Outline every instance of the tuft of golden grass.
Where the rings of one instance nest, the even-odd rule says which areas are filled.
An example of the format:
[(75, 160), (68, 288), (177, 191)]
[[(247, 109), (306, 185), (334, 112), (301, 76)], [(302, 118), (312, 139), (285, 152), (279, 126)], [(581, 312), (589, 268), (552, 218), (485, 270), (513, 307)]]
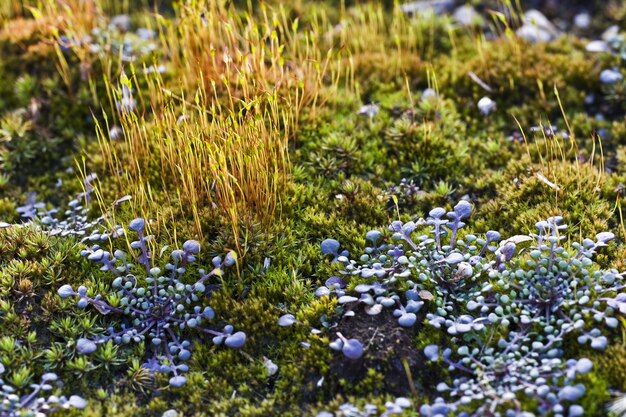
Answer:
[[(289, 170), (288, 146), (296, 131), (300, 114), (305, 107), (312, 111), (325, 100), (320, 91), (328, 75), (335, 84), (339, 76), (332, 71), (333, 53), (322, 54), (313, 36), (298, 33), (298, 20), (288, 20), (284, 7), (271, 12), (263, 6), (261, 19), (248, 13), (240, 14), (216, 2), (190, 2), (178, 7), (176, 20), (172, 21), (156, 16), (162, 28), (159, 38), (161, 54), (168, 57), (167, 68), (177, 77), (174, 84), (157, 72), (144, 76), (142, 69), (129, 65), (130, 75), (108, 80), (110, 106), (117, 109), (115, 120), (124, 130), (124, 145), (120, 146), (108, 140), (103, 127), (100, 131), (100, 145), (105, 159), (121, 188), (137, 197), (136, 203), (141, 211), (154, 213), (153, 208), (159, 204), (145, 184), (152, 183), (156, 172), (171, 201), (180, 205), (181, 211), (192, 215), (198, 233), (202, 234), (200, 212), (203, 207), (212, 207), (228, 220), (234, 236), (239, 236), (240, 227), (249, 227), (256, 222), (266, 224), (276, 215)], [(137, 109), (132, 111), (116, 105), (124, 96), (137, 102)]]
[[(318, 108), (329, 105), (340, 94), (359, 94), (360, 86), (354, 74), (355, 67), (372, 69), (401, 77), (424, 70), (419, 58), (433, 54), (432, 34), (436, 29), (432, 19), (409, 19), (396, 7), (389, 17), (380, 4), (365, 4), (346, 10), (343, 6), (333, 18), (314, 5), (305, 5), (307, 21), (302, 23), (296, 11), (284, 5), (269, 7), (264, 2), (243, 12), (223, 1), (195, 0), (174, 2), (175, 19), (154, 14), (151, 26), (158, 31), (158, 56), (165, 58), (168, 74), (144, 73), (145, 67), (131, 63), (122, 64), (106, 54), (95, 58), (78, 44), (74, 51), (84, 66), (100, 58), (109, 97), (97, 97), (108, 116), (98, 128), (99, 145), (106, 165), (120, 195), (132, 194), (135, 214), (159, 219), (164, 225), (170, 218), (160, 211), (163, 206), (178, 205), (181, 213), (192, 218), (198, 235), (202, 235), (203, 217), (209, 208), (225, 218), (238, 245), (237, 236), (254, 223), (269, 225), (279, 212), (290, 169), (288, 150), (294, 143), (303, 112), (313, 119)], [(78, 40), (102, 14), (102, 7), (97, 7), (81, 21), (63, 26)], [(115, 124), (124, 130), (123, 141), (111, 141), (107, 134)], [(69, 68), (64, 55), (59, 52), (59, 69), (69, 84)], [(124, 98), (137, 104), (132, 111), (116, 104)], [(62, 9), (66, 22), (75, 18), (74, 9)], [(38, 9), (43, 16), (60, 9), (49, 7)], [(454, 36), (451, 25), (448, 31), (451, 40)], [(378, 58), (383, 65), (373, 63)]]

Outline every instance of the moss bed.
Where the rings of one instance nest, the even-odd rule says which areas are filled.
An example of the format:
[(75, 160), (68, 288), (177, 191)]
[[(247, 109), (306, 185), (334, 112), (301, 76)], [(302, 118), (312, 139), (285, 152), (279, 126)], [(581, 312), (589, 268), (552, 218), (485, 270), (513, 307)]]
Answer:
[[(392, 244), (392, 222), (417, 222), (420, 235), (432, 229), (418, 221), (429, 217), (437, 206), (452, 214), (459, 201), (469, 201), (472, 213), (458, 239), (494, 231), (502, 237), (489, 252), (498, 257), (508, 238), (518, 239), (515, 259), (507, 259), (507, 271), (524, 270), (531, 260), (537, 223), (561, 215), (560, 245), (572, 254), (576, 243), (609, 231), (612, 242), (595, 248), (588, 274), (626, 272), (625, 188), (626, 180), (626, 8), (620, 1), (467, 1), (474, 18), (465, 22), (456, 14), (464, 1), (406, 2), (425, 10), (408, 13), (404, 2), (302, 1), (285, 2), (205, 1), (66, 1), (50, 7), (24, 0), (0, 7), (0, 364), (1, 380), (23, 399), (48, 372), (57, 375), (51, 394), (82, 397), (87, 404), (51, 411), (52, 416), (327, 416), (371, 415), (349, 413), (346, 403), (381, 416), (398, 398), (411, 400), (402, 415), (431, 417), (438, 396), (457, 406), (447, 410), (449, 416), (619, 416), (607, 408), (626, 391), (625, 317), (616, 307), (606, 314), (618, 323), (601, 329), (607, 345), (602, 351), (565, 333), (558, 342), (558, 358), (591, 361), (592, 371), (550, 380), (560, 397), (564, 386), (584, 385), (584, 395), (562, 400), (563, 411), (541, 398), (518, 391), (483, 410), (481, 399), (459, 404), (436, 386), (455, 379), (458, 371), (424, 353), (427, 345), (459, 351), (461, 346), (483, 346), (525, 326), (501, 321), (459, 336), (431, 326), (441, 294), (429, 286), (413, 326), (401, 327), (391, 308), (370, 316), (360, 303), (344, 304), (338, 296), (316, 294), (330, 277), (342, 276), (351, 295), (356, 285), (373, 282), (364, 274), (342, 275), (349, 262), (327, 251), (322, 243), (334, 238), (359, 266), (370, 240), (364, 236), (373, 229), (382, 233), (381, 241)], [(106, 251), (137, 252), (128, 245), (138, 236), (127, 227), (134, 218), (145, 218), (150, 234), (148, 264), (164, 268), (170, 253), (192, 239), (202, 247), (180, 281), (193, 286), (201, 269), (211, 270), (213, 257), (231, 254), (237, 261), (207, 279), (193, 303), (212, 308), (216, 317), (202, 324), (214, 330), (229, 325), (245, 333), (245, 345), (236, 349), (214, 344), (212, 335), (185, 326), (174, 333), (190, 342), (183, 386), (169, 383), (171, 375), (145, 366), (154, 348), (149, 337), (127, 343), (101, 342), (109, 327), (132, 326), (127, 318), (79, 305), (78, 298), (60, 296), (62, 286), (87, 287), (89, 298), (101, 293), (109, 305), (120, 306), (113, 274), (80, 254), (93, 244), (80, 235), (55, 232), (42, 211), (59, 208), (58, 218), (73, 210), (74, 197), (85, 210), (84, 217), (101, 222), (85, 226), (86, 233), (109, 231), (97, 243)], [(355, 361), (329, 347), (338, 332), (363, 343), (365, 353)], [(0, 417), (36, 415), (26, 407), (11, 409), (0, 402)], [(523, 22), (530, 9), (537, 9), (552, 27)], [(540, 43), (523, 36), (523, 25), (551, 36)], [(500, 303), (509, 283), (498, 281), (491, 297)], [(582, 314), (584, 332), (591, 332), (599, 318)], [(79, 340), (98, 341), (96, 350), (85, 355)], [(598, 298), (617, 297), (623, 289), (612, 290), (591, 292)], [(28, 220), (23, 211), (37, 201), (40, 215)], [(605, 53), (590, 51), (589, 43), (604, 38)], [(282, 327), (278, 319), (292, 313), (297, 324)], [(122, 237), (108, 239), (115, 224), (127, 230)], [(476, 285), (482, 288), (494, 276), (482, 271)], [(396, 286), (400, 299), (411, 284), (403, 282)], [(142, 285), (148, 274), (133, 270)], [(443, 272), (454, 281), (456, 267)], [(464, 303), (453, 314), (469, 313)]]

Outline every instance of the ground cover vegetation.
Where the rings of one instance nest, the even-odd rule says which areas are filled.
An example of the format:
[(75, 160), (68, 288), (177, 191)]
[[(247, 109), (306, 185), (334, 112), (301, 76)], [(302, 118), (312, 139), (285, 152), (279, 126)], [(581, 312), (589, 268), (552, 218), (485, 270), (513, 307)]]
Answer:
[(626, 229), (624, 225), (626, 140), (626, 7), (622, 2), (488, 1), (216, 1), (10, 0), (0, 3), (0, 416), (141, 416), (617, 416), (625, 409)]

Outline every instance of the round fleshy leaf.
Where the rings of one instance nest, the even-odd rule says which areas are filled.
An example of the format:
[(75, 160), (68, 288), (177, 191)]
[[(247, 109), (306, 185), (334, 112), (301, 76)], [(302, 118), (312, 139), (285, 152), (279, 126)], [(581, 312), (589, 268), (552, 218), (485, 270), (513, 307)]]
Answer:
[(145, 220), (142, 218), (136, 218), (130, 222), (129, 227), (130, 230), (138, 233), (144, 230), (145, 228)]
[(475, 300), (471, 300), (467, 303), (466, 307), (468, 311), (472, 311), (481, 306), (480, 305), (480, 304), (474, 301)]
[(596, 350), (602, 350), (606, 349), (607, 343), (607, 338), (603, 336), (598, 337), (592, 338), (591, 343), (591, 347)]
[(571, 405), (569, 408), (569, 412), (568, 416), (571, 417), (580, 417), (584, 416), (584, 409), (582, 406), (578, 405), (574, 404), (576, 405)]
[(614, 233), (610, 232), (601, 232), (596, 235), (596, 238), (598, 242), (606, 243), (614, 239), (615, 237)]
[(341, 339), (337, 339), (334, 341), (329, 343), (330, 348), (336, 351), (341, 351), (343, 347), (343, 342)]
[(264, 365), (266, 369), (267, 373), (270, 377), (274, 375), (278, 372), (279, 368), (274, 362), (267, 358), (264, 358)]
[(56, 374), (54, 373), (44, 373), (41, 378), (43, 382), (53, 382), (57, 380), (58, 378)]
[(363, 346), (358, 340), (354, 339), (348, 339), (344, 344), (342, 350), (343, 353), (347, 358), (355, 360), (360, 358), (363, 354)]
[(454, 252), (450, 254), (445, 258), (445, 262), (451, 265), (457, 264), (463, 261), (464, 261), (464, 255), (458, 252)]
[(389, 297), (382, 297), (381, 299), (380, 297), (379, 303), (388, 308), (393, 306), (397, 303), (396, 302), (393, 298)]
[(573, 402), (579, 399), (585, 394), (586, 390), (584, 386), (579, 384), (575, 386), (565, 386), (559, 391), (558, 398), (563, 401), (568, 401)]
[(376, 230), (370, 230), (370, 231), (366, 233), (366, 239), (374, 243), (375, 243), (380, 239), (382, 235), (380, 231)]
[(440, 218), (446, 214), (446, 210), (440, 207), (432, 209), (429, 213), (429, 216), (435, 218), (435, 219), (439, 219)]
[(340, 297), (339, 297), (337, 302), (340, 304), (344, 304), (358, 301), (358, 298), (356, 297), (345, 295)]
[(71, 395), (68, 401), (69, 406), (76, 409), (81, 410), (85, 408), (86, 408), (87, 404), (86, 399), (85, 401), (82, 397), (75, 395)]
[(237, 254), (233, 251), (231, 251), (227, 253), (224, 259), (224, 264), (226, 267), (230, 267), (236, 264), (237, 260)]
[(420, 290), (418, 294), (421, 299), (427, 301), (432, 301), (434, 298), (433, 294), (430, 291), (426, 290)]
[(63, 299), (69, 298), (70, 297), (76, 294), (73, 289), (71, 285), (66, 284), (66, 285), (61, 286), (58, 291), (58, 295)]
[(470, 203), (464, 200), (460, 200), (454, 208), (454, 212), (456, 215), (458, 220), (459, 219), (463, 219), (467, 218), (471, 215), (472, 209), (472, 207)]
[(331, 277), (325, 281), (325, 286), (328, 288), (339, 288), (341, 289), (346, 287), (346, 285), (343, 279), (339, 277), (335, 276)]
[(320, 298), (326, 296), (330, 295), (331, 292), (330, 289), (324, 286), (317, 288), (315, 292), (315, 296)]
[(194, 240), (188, 240), (184, 242), (183, 246), (183, 250), (188, 253), (196, 255), (200, 252), (200, 245), (198, 241)]
[(424, 353), (426, 357), (429, 361), (437, 361), (439, 358), (439, 346), (433, 344), (426, 346), (424, 349)]
[(506, 242), (500, 249), (500, 253), (504, 256), (504, 260), (507, 261), (511, 260), (515, 254), (516, 250), (516, 246), (515, 243), (511, 242)]
[(577, 361), (575, 368), (577, 373), (582, 374), (586, 374), (592, 370), (593, 366), (592, 361), (586, 358), (582, 358)]
[(87, 299), (85, 298), (81, 298), (77, 303), (77, 307), (81, 309), (85, 309), (88, 305), (89, 303)]
[(411, 400), (405, 397), (399, 397), (395, 400), (395, 404), (400, 407), (403, 408), (410, 408), (412, 403)]
[(169, 385), (175, 388), (179, 388), (185, 385), (187, 381), (186, 377), (182, 376), (178, 375), (180, 376), (175, 376), (169, 379)]
[(416, 322), (417, 318), (415, 314), (413, 313), (406, 313), (401, 315), (397, 322), (403, 327), (412, 327)]
[(97, 347), (96, 343), (88, 339), (84, 338), (79, 338), (76, 344), (77, 353), (85, 355), (88, 355), (96, 351)]
[(340, 246), (339, 242), (337, 240), (333, 239), (325, 239), (321, 244), (321, 250), (323, 254), (328, 255), (336, 255), (339, 250)]
[(365, 293), (371, 290), (372, 288), (372, 286), (368, 284), (358, 284), (354, 289), (355, 292), (360, 293)]
[(450, 388), (446, 383), (442, 382), (440, 382), (437, 386), (436, 388), (438, 392), (442, 392), (450, 390)]
[(246, 336), (244, 332), (239, 331), (227, 337), (224, 343), (227, 346), (235, 349), (240, 348), (244, 346), (246, 340)]
[(382, 311), (382, 305), (380, 304), (373, 304), (375, 305), (365, 307), (365, 310), (368, 315), (377, 315), (381, 313)]
[(501, 237), (500, 233), (496, 231), (488, 231), (486, 234), (487, 239), (490, 243), (491, 242), (499, 241)]
[(291, 326), (297, 322), (297, 321), (294, 315), (290, 314), (286, 314), (282, 316), (281, 316), (278, 321), (278, 325), (282, 327), (287, 327)]
[(215, 313), (213, 309), (212, 308), (207, 306), (208, 307), (205, 307), (202, 314), (205, 319), (211, 320), (215, 317)]

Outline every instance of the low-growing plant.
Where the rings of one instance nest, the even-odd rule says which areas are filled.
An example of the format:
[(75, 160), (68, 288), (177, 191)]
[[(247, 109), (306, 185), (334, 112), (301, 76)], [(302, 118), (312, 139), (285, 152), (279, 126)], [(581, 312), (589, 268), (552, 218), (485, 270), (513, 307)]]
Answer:
[[(374, 230), (367, 233), (366, 238), (371, 244), (358, 260), (349, 259), (346, 251), (340, 253), (340, 243), (333, 239), (322, 241), (322, 253), (333, 256), (333, 260), (344, 265), (343, 274), (357, 280), (357, 285), (348, 287), (342, 278), (327, 280), (327, 285), (317, 289), (316, 295), (320, 297), (334, 294), (340, 307), (338, 313), (354, 315), (354, 310), (348, 306), (363, 304), (368, 315), (379, 315), (384, 308), (391, 308), (401, 327), (413, 327), (418, 321), (417, 315), (428, 301), (434, 306), (426, 316), (428, 324), (437, 328), (445, 326), (452, 335), (483, 329), (486, 319), (460, 313), (456, 306), (468, 294), (478, 296), (480, 280), (490, 268), (499, 267), (512, 256), (515, 248), (509, 245), (500, 249), (493, 245), (501, 238), (498, 232), (488, 232), (485, 240), (467, 234), (464, 239), (457, 239), (458, 231), (465, 226), (464, 220), (469, 217), (472, 209), (468, 202), (462, 200), (449, 214), (442, 208), (432, 209), (427, 219), (403, 224), (399, 221), (393, 222), (389, 229), (393, 233), (392, 244), (382, 243), (382, 232)], [(339, 335), (339, 339), (331, 344), (331, 348), (346, 353), (343, 349), (347, 346), (358, 347), (356, 339), (349, 344)], [(432, 226), (430, 233), (419, 236), (415, 242), (411, 236), (418, 226)], [(488, 260), (486, 255), (492, 253), (493, 260)], [(448, 245), (442, 241), (449, 236)]]
[[(409, 223), (393, 222), (389, 229), (392, 233), (391, 243), (385, 243), (381, 232), (374, 230), (367, 233), (366, 238), (370, 244), (358, 260), (350, 259), (337, 240), (327, 239), (322, 244), (322, 252), (344, 267), (342, 272), (350, 281), (334, 276), (315, 292), (318, 297), (336, 296), (338, 317), (322, 320), (326, 328), (333, 328), (331, 321), (360, 313), (359, 306), (369, 315), (378, 315), (386, 308), (391, 308), (401, 327), (412, 327), (423, 321), (430, 328), (445, 329), (445, 334), (438, 344), (428, 344), (423, 351), (428, 361), (444, 365), (450, 373), (450, 383), (440, 382), (436, 388), (449, 399), (437, 398), (433, 404), (422, 406), (421, 413), (425, 416), (531, 415), (530, 411), (543, 415), (580, 416), (586, 413), (580, 401), (587, 389), (578, 377), (592, 371), (592, 362), (586, 358), (568, 358), (565, 340), (570, 334), (575, 336), (582, 349), (587, 345), (596, 350), (604, 350), (609, 342), (605, 330), (619, 327), (618, 313), (626, 313), (626, 296), (622, 273), (599, 268), (592, 259), (593, 255), (615, 237), (611, 232), (598, 233), (595, 240), (585, 239), (567, 249), (560, 244), (566, 238), (558, 234), (567, 228), (559, 216), (537, 223), (538, 234), (520, 235), (502, 241), (499, 232), (490, 231), (482, 238), (469, 234), (459, 235), (473, 209), (467, 201), (460, 201), (450, 213), (442, 208), (431, 209), (428, 218)], [(330, 343), (330, 347), (351, 359), (357, 359), (367, 353), (360, 341), (338, 333), (338, 339)], [(283, 315), (278, 325), (289, 326), (298, 323), (293, 315)], [(427, 232), (416, 237), (417, 230), (428, 226)]]
[[(153, 356), (143, 365), (152, 372), (173, 374), (169, 381), (171, 386), (180, 387), (186, 383), (186, 378), (180, 374), (188, 372), (188, 365), (184, 363), (191, 357), (191, 341), (181, 334), (186, 329), (211, 335), (213, 343), (217, 345), (223, 344), (231, 348), (242, 348), (247, 337), (243, 331), (234, 332), (233, 326), (227, 325), (220, 332), (202, 326), (203, 322), (215, 319), (215, 312), (210, 306), (202, 306), (201, 299), (206, 291), (206, 282), (213, 277), (222, 277), (225, 268), (236, 264), (236, 254), (230, 251), (224, 258), (218, 257), (212, 258), (213, 268), (209, 273), (199, 269), (200, 277), (194, 284), (186, 284), (183, 279), (184, 273), (200, 251), (200, 244), (194, 240), (184, 241), (183, 248), (171, 251), (171, 261), (165, 264), (164, 270), (152, 265), (153, 257), (149, 250), (149, 244), (153, 237), (146, 234), (145, 219), (138, 218), (130, 222), (129, 229), (138, 235), (138, 239), (129, 245), (139, 254), (130, 255), (119, 249), (112, 253), (104, 250), (97, 245), (82, 251), (81, 255), (100, 266), (102, 271), (110, 272), (116, 276), (111, 285), (115, 293), (109, 296), (108, 303), (102, 295), (90, 296), (87, 288), (81, 285), (76, 291), (69, 285), (62, 286), (57, 292), (61, 298), (78, 297), (78, 308), (85, 308), (90, 305), (102, 315), (114, 314), (122, 317), (123, 322), (119, 328), (109, 327), (106, 334), (93, 339), (81, 338), (75, 343), (79, 354), (90, 354), (96, 351), (97, 345), (112, 341), (115, 345), (146, 342), (150, 345)], [(138, 265), (132, 264), (134, 258)]]
[(371, 404), (367, 404), (361, 409), (353, 404), (349, 403), (342, 404), (338, 409), (338, 413), (334, 414), (327, 411), (323, 411), (317, 414), (316, 417), (376, 417), (374, 416), (383, 417), (387, 417), (395, 415), (402, 415), (405, 411), (411, 407), (411, 402), (408, 398), (400, 397), (393, 402), (388, 401), (385, 405), (385, 410), (383, 413), (379, 413), (377, 405)]
[(97, 177), (93, 173), (86, 177), (84, 182), (85, 190), (69, 201), (67, 210), (62, 212), (57, 208), (48, 209), (46, 204), (37, 200), (35, 193), (29, 193), (25, 205), (17, 207), (16, 212), (23, 218), (23, 223), (11, 224), (0, 221), (0, 228), (19, 227), (17, 228), (33, 226), (50, 236), (65, 237), (69, 236), (82, 237), (85, 242), (106, 242), (110, 239), (123, 236), (124, 232), (122, 226), (116, 225), (109, 231), (104, 230), (105, 215), (100, 216), (91, 220), (89, 214), (94, 189), (93, 184)]
[(49, 414), (57, 410), (67, 410), (71, 408), (78, 409), (84, 409), (87, 405), (86, 401), (77, 395), (73, 395), (68, 398), (64, 396), (59, 397), (55, 395), (43, 396), (43, 392), (50, 392), (54, 388), (52, 384), (58, 380), (57, 375), (53, 373), (47, 373), (42, 376), (40, 383), (31, 385), (32, 391), (28, 394), (24, 396), (19, 396), (14, 388), (2, 380), (1, 376), (5, 371), (4, 365), (0, 364), (0, 415), (4, 417), (37, 416), (41, 416)]
[[(441, 381), (437, 386), (437, 391), (448, 396), (450, 400), (439, 397), (430, 405), (423, 405), (420, 410), (420, 414), (427, 417), (456, 415), (460, 416), (507, 415), (520, 416), (533, 415), (522, 407), (521, 399), (532, 400), (537, 405), (531, 411), (540, 415), (553, 415), (575, 417), (584, 415), (584, 408), (576, 402), (586, 394), (585, 384), (580, 383), (576, 384), (576, 378), (591, 371), (593, 364), (588, 358), (564, 360), (553, 354), (546, 354), (537, 343), (528, 338), (520, 337), (519, 333), (511, 332), (508, 340), (500, 339), (496, 346), (486, 345), (482, 348), (477, 344), (471, 350), (465, 345), (456, 350), (456, 360), (452, 360), (453, 350), (448, 348), (440, 352), (438, 345), (429, 345), (423, 350), (428, 360), (446, 365), (449, 370), (459, 372), (452, 380), (451, 385)], [(461, 410), (472, 410), (457, 413)]]

